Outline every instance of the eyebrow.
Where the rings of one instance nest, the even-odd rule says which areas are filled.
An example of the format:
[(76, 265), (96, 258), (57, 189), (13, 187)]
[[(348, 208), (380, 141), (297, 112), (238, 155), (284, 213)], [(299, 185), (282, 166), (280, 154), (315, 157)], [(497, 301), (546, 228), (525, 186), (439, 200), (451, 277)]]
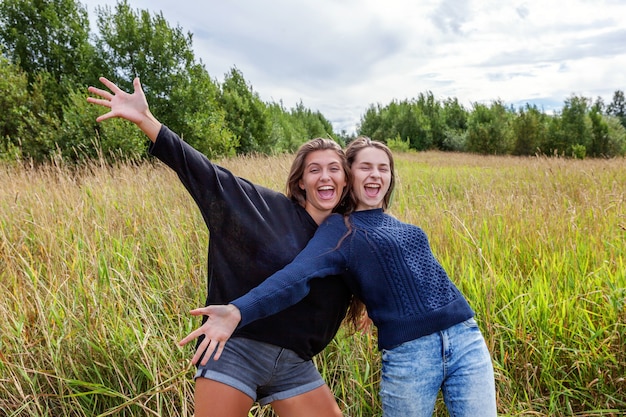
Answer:
[[(324, 165), (321, 163), (313, 161), (306, 165), (306, 167), (315, 166), (319, 166)], [(341, 166), (341, 163), (338, 161), (333, 161), (327, 164), (328, 165), (337, 165)]]
[(377, 163), (366, 161), (361, 161), (356, 164), (364, 165), (368, 165), (373, 166), (371, 165), (381, 166), (385, 166), (389, 167), (390, 165), (391, 164), (384, 162), (386, 163)]

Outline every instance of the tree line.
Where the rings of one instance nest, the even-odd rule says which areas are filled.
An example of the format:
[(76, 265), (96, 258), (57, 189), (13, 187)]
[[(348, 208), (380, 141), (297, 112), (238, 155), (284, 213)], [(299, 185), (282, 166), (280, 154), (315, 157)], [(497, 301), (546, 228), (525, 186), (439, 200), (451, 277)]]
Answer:
[(475, 103), (470, 110), (465, 109), (456, 99), (437, 100), (431, 92), (419, 94), (415, 99), (392, 102), (386, 106), (371, 105), (361, 120), (358, 132), (379, 140), (385, 140), (403, 149), (460, 151), (484, 154), (515, 155), (555, 155), (581, 158), (622, 156), (626, 154), (626, 102), (622, 90), (616, 90), (611, 103), (606, 105), (600, 97), (594, 101), (585, 97), (573, 95), (565, 100), (563, 108), (554, 114), (548, 114), (537, 106), (529, 104), (517, 109), (498, 100), (488, 104)]
[[(264, 102), (235, 66), (225, 75), (222, 83), (213, 78), (193, 52), (193, 35), (178, 26), (171, 26), (162, 14), (139, 9), (133, 10), (126, 0), (119, 1), (115, 7), (97, 7), (95, 11), (97, 31), (92, 33), (86, 7), (76, 0), (3, 0), (0, 5), (0, 159), (46, 161), (57, 158), (75, 162), (93, 158), (118, 159), (141, 159), (146, 157), (146, 139), (135, 127), (119, 119), (100, 124), (94, 121), (102, 110), (85, 102), (86, 86), (99, 85), (98, 76), (105, 76), (127, 91), (132, 90), (132, 78), (139, 76), (153, 111), (162, 122), (178, 133), (189, 143), (210, 157), (255, 153), (291, 152), (308, 139), (321, 136), (330, 137), (344, 145), (356, 135), (333, 131), (332, 125), (320, 112), (309, 109), (301, 102), (289, 110), (280, 102)], [(623, 92), (618, 89), (609, 105), (583, 97), (571, 96), (559, 113), (550, 115), (535, 106), (513, 109), (496, 100), (489, 105), (475, 104), (467, 110), (454, 98), (439, 100), (430, 92), (420, 94), (417, 98), (370, 106), (361, 117), (356, 134), (364, 134), (402, 150), (434, 149), (492, 154), (532, 155), (538, 153), (585, 157), (608, 157), (626, 154), (626, 104)]]

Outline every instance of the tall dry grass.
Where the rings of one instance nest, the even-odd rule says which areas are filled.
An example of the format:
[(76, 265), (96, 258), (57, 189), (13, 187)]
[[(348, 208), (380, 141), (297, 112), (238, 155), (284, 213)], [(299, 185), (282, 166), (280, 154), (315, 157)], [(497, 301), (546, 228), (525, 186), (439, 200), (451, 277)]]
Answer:
[[(120, 164), (115, 167), (95, 164), (75, 170), (52, 165), (36, 169), (3, 164), (0, 169), (0, 416), (192, 415), (191, 351), (176, 347), (176, 342), (199, 323), (186, 312), (204, 302), (205, 290), (207, 232), (199, 213), (174, 174), (160, 164)], [(523, 416), (607, 416), (626, 415), (626, 161), (496, 157), (428, 152), (397, 155), (399, 181), (391, 212), (402, 220), (418, 224), (427, 232), (436, 255), (474, 307), (492, 353), (496, 374), (500, 415)], [(348, 417), (381, 415), (377, 391), (380, 369), (374, 336), (342, 332), (315, 360)], [(242, 176), (282, 192), (291, 156), (234, 158), (220, 163)], [(270, 409), (256, 407), (250, 415), (270, 416)], [(447, 415), (439, 402), (436, 415)]]

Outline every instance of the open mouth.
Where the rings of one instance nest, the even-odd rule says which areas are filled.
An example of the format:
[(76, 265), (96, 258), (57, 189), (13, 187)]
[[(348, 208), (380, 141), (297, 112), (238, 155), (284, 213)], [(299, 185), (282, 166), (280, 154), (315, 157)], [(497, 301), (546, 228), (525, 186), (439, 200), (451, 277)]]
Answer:
[(378, 184), (365, 184), (364, 189), (366, 195), (373, 198), (378, 196), (381, 188), (382, 187)]
[(323, 186), (317, 189), (318, 193), (321, 199), (331, 199), (334, 197), (335, 193), (335, 188), (331, 186)]

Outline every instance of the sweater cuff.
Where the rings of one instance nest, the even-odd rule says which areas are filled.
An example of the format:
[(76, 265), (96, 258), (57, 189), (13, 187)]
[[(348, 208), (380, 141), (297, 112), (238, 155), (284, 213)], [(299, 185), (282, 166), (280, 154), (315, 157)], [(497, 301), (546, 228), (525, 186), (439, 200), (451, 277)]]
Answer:
[(163, 124), (162, 124), (156, 139), (154, 142), (150, 142), (148, 148), (148, 152), (150, 155), (154, 155), (157, 151), (159, 147), (159, 143), (163, 141), (161, 140), (160, 140), (166, 133), (169, 129)]

